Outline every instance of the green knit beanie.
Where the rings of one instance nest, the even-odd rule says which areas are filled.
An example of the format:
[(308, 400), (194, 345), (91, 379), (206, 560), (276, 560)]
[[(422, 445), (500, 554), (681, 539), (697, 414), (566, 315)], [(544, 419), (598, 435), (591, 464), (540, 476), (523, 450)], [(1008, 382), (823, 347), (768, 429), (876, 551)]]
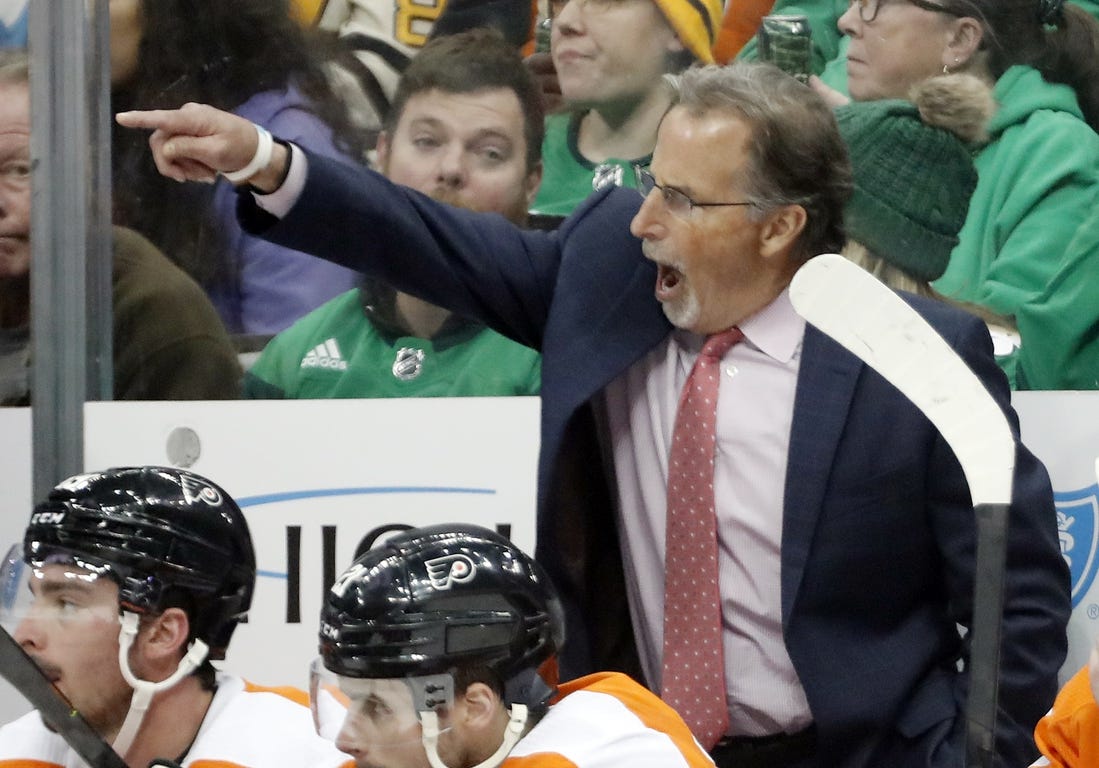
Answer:
[[(913, 95), (919, 105), (902, 99), (851, 103), (835, 110), (839, 129), (848, 147), (853, 171), (854, 191), (845, 209), (845, 226), (849, 238), (859, 242), (877, 256), (918, 279), (932, 281), (943, 275), (964, 221), (977, 178), (969, 147), (962, 141), (981, 137), (993, 104), (985, 86), (966, 82), (961, 90), (948, 83), (947, 91), (958, 99), (977, 101), (959, 105), (947, 99), (947, 111), (952, 119), (961, 114), (973, 125), (957, 126), (946, 120), (946, 128), (931, 123), (934, 119), (918, 93)], [(932, 78), (942, 84), (948, 78)], [(931, 103), (942, 106), (942, 98)]]

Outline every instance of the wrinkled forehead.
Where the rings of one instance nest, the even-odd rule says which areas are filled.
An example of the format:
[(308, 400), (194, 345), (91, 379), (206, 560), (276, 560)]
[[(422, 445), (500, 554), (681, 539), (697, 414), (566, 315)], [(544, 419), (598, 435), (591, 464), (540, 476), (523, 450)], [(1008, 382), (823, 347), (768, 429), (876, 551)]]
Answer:
[(432, 88), (412, 94), (405, 103), (397, 122), (397, 129), (419, 122), (432, 123), (455, 131), (473, 133), (491, 131), (521, 138), (524, 125), (523, 112), (518, 96), (511, 88), (493, 86), (460, 92)]
[(11, 146), (21, 144), (25, 147), (29, 141), (30, 129), (30, 103), (29, 90), (25, 84), (0, 80), (0, 141), (4, 141), (4, 146)]
[(753, 140), (753, 125), (745, 115), (731, 106), (694, 108), (683, 105), (674, 105), (664, 116), (659, 126), (654, 153), (670, 154), (676, 151), (687, 151), (703, 147), (709, 142), (733, 141), (739, 150), (747, 149), (745, 145)]
[(747, 120), (732, 110), (711, 109), (698, 113), (679, 107), (673, 107), (664, 118), (660, 127), (650, 166), (659, 183), (700, 192), (710, 193), (731, 189), (738, 178), (742, 176), (750, 161), (750, 150), (753, 139), (752, 129)]

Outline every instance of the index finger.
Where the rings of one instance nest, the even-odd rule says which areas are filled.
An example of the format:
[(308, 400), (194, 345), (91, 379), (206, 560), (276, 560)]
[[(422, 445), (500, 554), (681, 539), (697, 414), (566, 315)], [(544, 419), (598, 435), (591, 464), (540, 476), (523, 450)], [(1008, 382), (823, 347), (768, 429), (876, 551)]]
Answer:
[(181, 110), (137, 110), (120, 112), (115, 115), (116, 122), (123, 127), (154, 130), (162, 128), (172, 133), (178, 133), (183, 127)]

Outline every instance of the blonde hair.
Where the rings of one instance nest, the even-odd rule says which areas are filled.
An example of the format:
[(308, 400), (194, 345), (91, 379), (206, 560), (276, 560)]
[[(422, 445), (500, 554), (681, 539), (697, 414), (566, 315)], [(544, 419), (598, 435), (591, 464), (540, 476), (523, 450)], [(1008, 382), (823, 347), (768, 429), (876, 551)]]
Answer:
[(934, 290), (928, 282), (914, 277), (904, 270), (891, 264), (883, 258), (875, 254), (862, 244), (849, 238), (841, 253), (851, 261), (864, 269), (890, 288), (916, 294), (929, 298), (940, 299), (944, 298)]
[(849, 239), (841, 252), (843, 256), (868, 272), (889, 288), (944, 302), (959, 308), (981, 319), (988, 325), (1009, 333), (1018, 332), (1013, 317), (998, 314), (978, 304), (954, 300), (936, 291), (929, 282), (914, 277), (905, 271), (891, 264), (871, 251), (859, 242)]

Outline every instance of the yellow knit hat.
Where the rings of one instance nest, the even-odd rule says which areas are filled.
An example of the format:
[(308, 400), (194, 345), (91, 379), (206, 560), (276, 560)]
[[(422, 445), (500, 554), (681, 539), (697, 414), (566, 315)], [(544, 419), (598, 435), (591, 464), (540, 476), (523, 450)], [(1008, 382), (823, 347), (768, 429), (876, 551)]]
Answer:
[(722, 20), (722, 0), (654, 0), (685, 47), (694, 55), (697, 60), (705, 64), (714, 64), (712, 51)]

